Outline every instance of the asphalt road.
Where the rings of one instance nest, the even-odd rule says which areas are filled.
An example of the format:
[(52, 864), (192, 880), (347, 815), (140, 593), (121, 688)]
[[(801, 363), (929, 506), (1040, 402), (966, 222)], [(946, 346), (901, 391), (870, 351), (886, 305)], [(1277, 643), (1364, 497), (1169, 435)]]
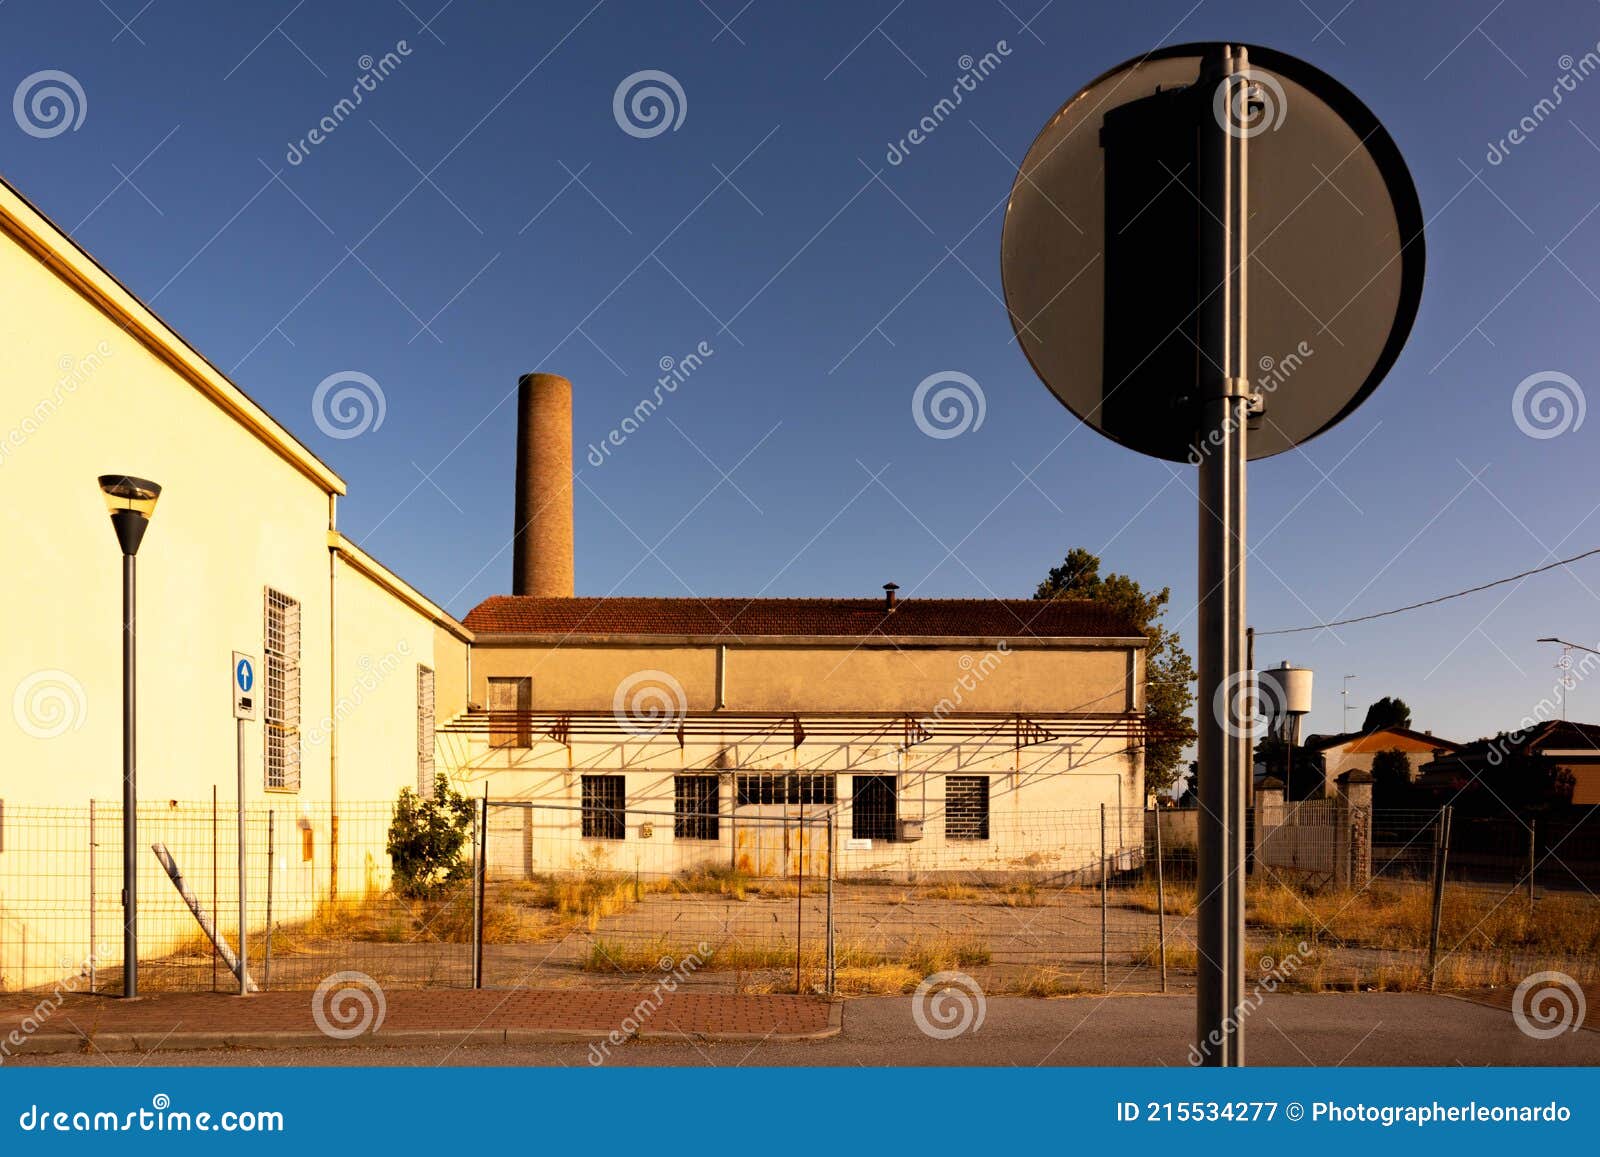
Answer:
[[(999, 997), (989, 999), (980, 1025), (950, 1039), (934, 1039), (917, 1028), (910, 997), (860, 998), (847, 1003), (840, 1037), (804, 1043), (741, 1043), (633, 1042), (611, 1050), (601, 1062), (608, 1065), (955, 1066), (1187, 1065), (1193, 1030), (1192, 995), (1093, 997), (1049, 1000)], [(1249, 1016), (1247, 1056), (1251, 1064), (1299, 1066), (1376, 1065), (1600, 1065), (1600, 1032), (1585, 1029), (1542, 1041), (1525, 1036), (1506, 1011), (1450, 998), (1415, 994), (1274, 994)], [(142, 1058), (135, 1054), (63, 1054), (13, 1060), (10, 1064), (81, 1065), (495, 1066), (590, 1065), (591, 1049), (582, 1043), (524, 1046), (334, 1047), (280, 1050), (164, 1051)]]

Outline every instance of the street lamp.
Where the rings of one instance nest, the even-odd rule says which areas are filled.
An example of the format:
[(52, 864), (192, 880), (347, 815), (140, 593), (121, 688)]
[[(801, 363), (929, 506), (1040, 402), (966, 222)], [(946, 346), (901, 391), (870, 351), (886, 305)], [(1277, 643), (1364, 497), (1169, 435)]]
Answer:
[(162, 489), (157, 483), (125, 475), (107, 475), (98, 477), (123, 556), (123, 780), (123, 907), (124, 911), (123, 964), (123, 997), (137, 997), (137, 905), (136, 898), (137, 832), (136, 753), (135, 704), (136, 700), (135, 557)]
[(1557, 644), (1563, 647), (1563, 655), (1556, 665), (1564, 671), (1561, 681), (1561, 705), (1563, 722), (1567, 717), (1566, 692), (1571, 689), (1570, 682), (1571, 676), (1565, 673), (1570, 666), (1569, 651), (1575, 649), (1599, 655), (1597, 649), (1554, 637), (1540, 637), (1536, 642)]

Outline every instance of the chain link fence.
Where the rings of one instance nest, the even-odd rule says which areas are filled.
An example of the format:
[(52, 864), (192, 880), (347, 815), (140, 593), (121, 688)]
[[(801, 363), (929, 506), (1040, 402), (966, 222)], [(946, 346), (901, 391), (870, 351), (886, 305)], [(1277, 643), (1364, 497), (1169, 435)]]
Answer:
[[(1180, 991), (1194, 982), (1198, 814), (1181, 808), (990, 812), (960, 783), (913, 826), (838, 806), (822, 776), (754, 777), (719, 797), (684, 775), (666, 807), (627, 808), (596, 775), (576, 802), (474, 799), (454, 866), (424, 895), (410, 894), (393, 871), (388, 846), (394, 803), (297, 806), (252, 805), (244, 815), (249, 979), (259, 988), (311, 989), (335, 972), (360, 971), (384, 986), (639, 987), (671, 970), (682, 984), (740, 992), (907, 993), (938, 972), (963, 971), (990, 992)], [(1247, 937), (1255, 968), (1285, 987), (1444, 990), (1508, 983), (1549, 968), (1592, 982), (1600, 969), (1600, 824), (1585, 811), (1522, 822), (1307, 801), (1256, 807), (1248, 828)], [(121, 987), (121, 813), (115, 804), (78, 808), (5, 808), (0, 814), (0, 991), (49, 987), (115, 994)], [(239, 990), (231, 959), (239, 941), (237, 811), (224, 801), (146, 804), (139, 815), (140, 984), (147, 991)]]

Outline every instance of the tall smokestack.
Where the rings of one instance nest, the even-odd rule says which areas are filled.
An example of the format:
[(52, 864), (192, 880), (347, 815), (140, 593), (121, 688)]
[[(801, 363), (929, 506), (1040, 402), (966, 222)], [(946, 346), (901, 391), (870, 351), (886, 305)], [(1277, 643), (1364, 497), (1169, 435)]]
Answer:
[(572, 459), (572, 388), (569, 379), (553, 374), (533, 373), (519, 378), (514, 542), (513, 547), (513, 594), (549, 597), (572, 597), (574, 593)]

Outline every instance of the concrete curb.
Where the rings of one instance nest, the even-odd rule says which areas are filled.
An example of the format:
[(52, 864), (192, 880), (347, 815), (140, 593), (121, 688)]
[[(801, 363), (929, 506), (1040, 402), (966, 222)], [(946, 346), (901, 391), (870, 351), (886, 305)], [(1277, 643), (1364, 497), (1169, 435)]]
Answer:
[[(199, 1031), (161, 1033), (153, 1031), (94, 1033), (41, 1033), (28, 1037), (14, 1056), (55, 1054), (71, 1052), (142, 1052), (223, 1049), (280, 1049), (352, 1046), (483, 1045), (520, 1045), (604, 1042), (621, 1033), (609, 1028), (532, 1028), (420, 1029), (383, 1030), (348, 1038), (336, 1038), (314, 1031)], [(674, 1029), (644, 1030), (622, 1040), (693, 1041), (703, 1043), (796, 1042), (826, 1039), (842, 1032), (843, 1006), (840, 1001), (829, 1004), (827, 1027), (814, 1031), (761, 1034), (748, 1032), (690, 1032)]]

